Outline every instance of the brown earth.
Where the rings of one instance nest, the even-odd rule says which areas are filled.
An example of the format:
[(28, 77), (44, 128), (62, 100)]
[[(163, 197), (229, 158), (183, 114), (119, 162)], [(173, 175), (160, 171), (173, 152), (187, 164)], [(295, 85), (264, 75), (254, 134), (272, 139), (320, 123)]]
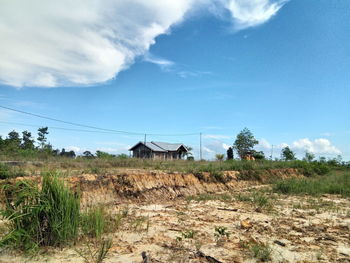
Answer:
[[(141, 252), (145, 252), (152, 259), (147, 262), (217, 262), (259, 262), (264, 259), (263, 252), (268, 255), (268, 261), (275, 262), (350, 262), (350, 200), (329, 195), (316, 198), (304, 196), (286, 196), (260, 191), (270, 186), (264, 184), (268, 177), (301, 177), (302, 175), (297, 169), (269, 170), (260, 177), (260, 181), (246, 181), (238, 179), (248, 175), (233, 171), (225, 172), (223, 177), (214, 177), (208, 173), (196, 174), (165, 173), (157, 171), (128, 170), (116, 175), (103, 175), (85, 174), (65, 178), (72, 187), (81, 191), (83, 207), (101, 205), (115, 218), (121, 218), (116, 229), (107, 235), (114, 241), (105, 263), (120, 262), (127, 263), (142, 262)], [(76, 246), (57, 249), (48, 248), (45, 255), (28, 258), (14, 251), (5, 250), (0, 252), (0, 262), (49, 262), (53, 263), (64, 262), (85, 262), (76, 250), (87, 252), (87, 240), (81, 240)], [(225, 227), (224, 233), (228, 234), (219, 235), (214, 227)], [(39, 180), (39, 177), (31, 177), (32, 180)], [(186, 199), (185, 196), (200, 196)], [(247, 201), (246, 196), (252, 199)], [(120, 217), (123, 213), (128, 215)]]

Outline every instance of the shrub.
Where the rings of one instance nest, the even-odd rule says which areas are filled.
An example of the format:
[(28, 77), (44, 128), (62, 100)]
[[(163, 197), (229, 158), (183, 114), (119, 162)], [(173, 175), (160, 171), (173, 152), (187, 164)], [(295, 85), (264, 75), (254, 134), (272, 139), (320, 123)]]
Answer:
[(13, 185), (7, 184), (3, 187), (5, 198), (5, 209), (1, 214), (9, 221), (11, 230), (8, 234), (4, 236), (0, 242), (1, 246), (9, 245), (25, 251), (34, 251), (43, 246), (60, 246), (76, 238), (78, 233), (79, 215), (79, 197), (72, 192), (55, 175), (47, 174), (43, 178), (42, 188), (41, 190), (33, 183), (22, 181), (18, 182)]

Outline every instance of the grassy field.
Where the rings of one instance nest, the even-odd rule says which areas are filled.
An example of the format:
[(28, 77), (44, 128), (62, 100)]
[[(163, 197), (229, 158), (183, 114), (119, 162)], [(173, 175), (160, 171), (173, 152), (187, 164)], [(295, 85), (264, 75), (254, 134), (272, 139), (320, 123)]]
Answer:
[(346, 172), (340, 173), (332, 172), (331, 174), (324, 176), (318, 176), (310, 178), (290, 179), (285, 180), (281, 180), (274, 182), (273, 187), (273, 191), (278, 193), (287, 194), (303, 194), (312, 195), (333, 194), (340, 195), (344, 197), (350, 197), (350, 172)]
[(302, 169), (304, 176), (321, 175), (328, 174), (330, 170), (336, 169), (345, 170), (350, 168), (345, 166), (335, 165), (331, 165), (327, 163), (317, 162), (309, 162), (297, 160), (295, 161), (272, 161), (268, 160), (250, 161), (233, 160), (225, 161), (211, 161), (161, 160), (153, 160), (130, 158), (94, 158), (90, 159), (86, 158), (79, 158), (73, 159), (67, 158), (58, 157), (45, 160), (30, 161), (21, 159), (11, 163), (4, 163), (0, 164), (0, 179), (22, 176), (28, 173), (34, 173), (40, 171), (50, 171), (54, 170), (65, 171), (76, 171), (80, 173), (85, 173), (104, 174), (108, 170), (118, 168), (143, 169), (152, 170), (160, 170), (170, 172), (196, 173), (207, 172), (216, 175), (223, 171), (255, 171), (257, 172), (270, 169), (284, 169), (289, 168)]

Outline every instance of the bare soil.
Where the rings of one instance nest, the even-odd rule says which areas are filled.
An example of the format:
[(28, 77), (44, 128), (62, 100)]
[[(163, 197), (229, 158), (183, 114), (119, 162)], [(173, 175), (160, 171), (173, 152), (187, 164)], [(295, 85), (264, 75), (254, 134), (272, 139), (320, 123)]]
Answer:
[[(111, 176), (83, 175), (68, 179), (72, 186), (80, 188), (83, 194), (83, 206), (102, 205), (116, 218), (124, 211), (128, 215), (119, 221), (117, 230), (106, 235), (113, 239), (113, 245), (105, 261), (107, 263), (129, 263), (144, 262), (140, 254), (145, 251), (149, 262), (260, 262), (264, 261), (271, 262), (350, 262), (350, 200), (337, 196), (327, 195), (319, 197), (276, 195), (264, 190), (270, 187), (260, 182), (237, 180), (235, 173), (231, 172), (231, 181), (224, 183), (206, 182), (192, 175), (171, 174), (165, 175), (160, 172), (154, 174), (137, 171), (124, 174)], [(29, 262), (85, 262), (77, 251), (87, 252), (87, 240), (80, 240), (77, 244), (59, 249), (49, 248), (45, 249), (45, 253), (32, 257), (25, 256), (18, 252), (10, 250), (0, 251), (0, 263)], [(262, 194), (267, 200), (268, 204), (244, 200), (240, 196), (252, 196)], [(200, 201), (186, 197), (200, 194), (204, 200)], [(301, 176), (296, 172), (289, 171), (287, 176)], [(218, 235), (217, 227), (224, 229), (224, 234)], [(287, 173), (278, 172), (282, 177)], [(1, 222), (0, 230), (5, 228)]]

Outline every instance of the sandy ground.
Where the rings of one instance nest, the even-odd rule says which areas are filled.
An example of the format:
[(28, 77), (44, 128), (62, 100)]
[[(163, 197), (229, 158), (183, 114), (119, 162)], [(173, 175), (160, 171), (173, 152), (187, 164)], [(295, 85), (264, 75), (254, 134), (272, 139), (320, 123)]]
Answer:
[[(261, 194), (268, 199), (268, 204), (261, 204), (246, 200), (241, 197), (247, 195), (251, 197), (257, 194), (257, 190), (239, 189), (234, 192), (218, 193), (214, 196), (208, 194), (205, 199), (214, 199), (201, 201), (178, 198), (173, 200), (143, 201), (118, 202), (105, 207), (116, 218), (123, 213), (128, 214), (117, 222), (113, 227), (119, 228), (105, 236), (113, 239), (113, 245), (104, 262), (111, 263), (129, 263), (143, 262), (141, 253), (146, 252), (150, 262), (257, 262), (265, 261), (272, 262), (350, 262), (350, 200), (334, 196), (311, 197), (293, 196), (287, 196), (265, 193)], [(48, 248), (43, 255), (39, 255), (31, 258), (14, 251), (4, 250), (0, 252), (0, 263), (35, 262), (48, 262), (52, 263), (65, 262), (86, 262), (76, 251), (87, 254), (87, 240), (82, 240), (74, 246), (57, 249)], [(221, 226), (224, 232), (220, 235), (214, 228)], [(230, 195), (232, 200), (223, 201), (219, 200)], [(93, 251), (95, 246), (91, 245)]]

